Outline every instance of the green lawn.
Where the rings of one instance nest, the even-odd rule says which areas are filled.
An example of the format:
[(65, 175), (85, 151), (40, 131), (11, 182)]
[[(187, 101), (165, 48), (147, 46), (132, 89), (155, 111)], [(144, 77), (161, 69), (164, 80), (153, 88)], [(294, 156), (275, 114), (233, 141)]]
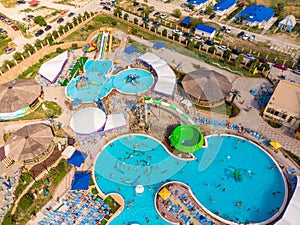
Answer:
[(207, 111), (220, 114), (229, 116), (230, 117), (234, 117), (238, 115), (240, 111), (240, 109), (235, 105), (233, 105), (233, 113), (231, 116), (231, 110), (232, 112), (231, 106), (226, 102), (219, 106), (215, 107), (207, 108), (209, 107), (203, 107), (198, 105), (194, 105), (196, 108)]
[(7, 37), (0, 40), (0, 55), (4, 54), (5, 49), (8, 47), (8, 43), (12, 41), (11, 40), (9, 37)]

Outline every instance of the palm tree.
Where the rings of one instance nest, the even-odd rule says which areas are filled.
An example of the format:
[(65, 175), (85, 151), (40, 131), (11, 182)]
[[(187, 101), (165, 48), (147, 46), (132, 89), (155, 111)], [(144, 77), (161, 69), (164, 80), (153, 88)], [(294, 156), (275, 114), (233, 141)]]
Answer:
[(230, 106), (232, 106), (235, 99), (239, 97), (241, 97), (240, 92), (240, 91), (236, 89), (232, 89), (230, 92), (230, 94), (232, 97), (230, 102)]

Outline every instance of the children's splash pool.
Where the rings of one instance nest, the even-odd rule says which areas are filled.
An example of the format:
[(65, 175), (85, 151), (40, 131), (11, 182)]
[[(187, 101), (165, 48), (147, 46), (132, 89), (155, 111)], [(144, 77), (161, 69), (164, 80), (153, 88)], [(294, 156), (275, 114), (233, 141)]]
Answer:
[(66, 95), (73, 99), (77, 98), (84, 102), (89, 102), (94, 101), (99, 98), (107, 96), (111, 91), (114, 88), (119, 91), (126, 94), (134, 94), (143, 92), (147, 90), (153, 85), (154, 79), (151, 73), (145, 70), (136, 68), (124, 70), (114, 75), (109, 74), (112, 69), (113, 64), (111, 60), (88, 60), (85, 65), (85, 76), (73, 78), (69, 83), (66, 89)]
[[(136, 222), (144, 225), (146, 216), (151, 224), (169, 224), (157, 214), (154, 205), (154, 196), (159, 187), (164, 183), (174, 180), (188, 184), (200, 203), (212, 213), (219, 214), (221, 218), (237, 222), (247, 223), (251, 221), (254, 223), (266, 221), (280, 211), (285, 199), (285, 184), (281, 173), (273, 160), (261, 149), (252, 143), (234, 136), (213, 136), (208, 138), (208, 148), (195, 152), (196, 160), (189, 162), (176, 159), (169, 155), (162, 144), (157, 140), (145, 135), (133, 134), (120, 137), (108, 143), (97, 157), (94, 168), (94, 173), (97, 184), (104, 193), (116, 192), (121, 194), (125, 201), (125, 207), (121, 214), (110, 223), (119, 225), (120, 224)], [(145, 191), (140, 195), (135, 194), (135, 187), (139, 184), (144, 185)]]

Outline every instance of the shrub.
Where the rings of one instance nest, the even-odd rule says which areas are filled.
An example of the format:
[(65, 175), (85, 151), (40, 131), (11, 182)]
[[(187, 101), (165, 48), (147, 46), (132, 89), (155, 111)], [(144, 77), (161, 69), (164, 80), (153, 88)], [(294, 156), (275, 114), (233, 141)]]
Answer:
[(96, 187), (95, 187), (93, 189), (92, 187), (92, 192), (95, 196), (96, 195), (99, 193)]
[(78, 44), (77, 43), (73, 43), (72, 45), (72, 49), (77, 49), (78, 48)]
[(62, 53), (64, 50), (62, 48), (58, 47), (57, 49), (56, 47), (56, 52), (58, 53)]
[(28, 193), (24, 195), (20, 200), (18, 204), (18, 208), (23, 211), (25, 211), (32, 205), (34, 201), (34, 197), (33, 197), (32, 193)]

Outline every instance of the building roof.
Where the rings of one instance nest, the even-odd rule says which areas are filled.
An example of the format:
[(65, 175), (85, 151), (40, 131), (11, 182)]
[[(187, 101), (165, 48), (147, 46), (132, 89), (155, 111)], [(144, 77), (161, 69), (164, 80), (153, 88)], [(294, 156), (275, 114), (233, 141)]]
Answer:
[(90, 107), (88, 108), (84, 108), (76, 112), (72, 117), (70, 121), (70, 126), (75, 133), (82, 134), (84, 135), (93, 133), (100, 130), (104, 125), (106, 121), (106, 115), (101, 109), (97, 108)]
[(185, 17), (181, 22), (182, 25), (189, 25), (191, 20), (193, 19), (190, 17)]
[(223, 99), (228, 96), (232, 88), (232, 86), (228, 79), (223, 75), (214, 71), (210, 70), (196, 70), (185, 75), (182, 81), (183, 88), (187, 93), (197, 99), (207, 101), (219, 101)]
[(209, 0), (189, 0), (188, 3), (188, 4), (192, 4), (199, 5), (204, 3), (208, 1)]
[(293, 114), (297, 117), (300, 117), (300, 85), (288, 81), (282, 80), (281, 80), (277, 86), (268, 104), (268, 106), (270, 106), (275, 109), (278, 108), (289, 112), (289, 114)]
[(234, 5), (236, 4), (237, 0), (221, 0), (221, 1), (217, 3), (214, 7), (214, 11), (223, 11), (228, 9)]
[(289, 16), (286, 16), (283, 20), (279, 22), (279, 24), (284, 25), (290, 26), (294, 27), (296, 24), (296, 20), (295, 16), (291, 15), (287, 15)]
[(209, 33), (213, 33), (216, 29), (216, 28), (202, 24), (198, 24), (200, 25), (197, 25), (195, 29), (198, 30), (203, 31)]
[(21, 79), (17, 80), (11, 81), (10, 82), (3, 84), (0, 85), (0, 113), (7, 113), (14, 112), (33, 103), (39, 96), (41, 93), (41, 86), (35, 80), (25, 79)]
[(247, 7), (239, 13), (236, 17), (237, 18), (239, 18), (243, 16), (244, 15), (246, 15), (248, 17), (244, 20), (250, 23), (256, 22), (260, 22), (267, 21), (272, 17), (274, 16), (274, 13), (273, 8), (268, 8), (263, 5), (252, 5)]
[(107, 116), (107, 120), (104, 129), (105, 133), (107, 131), (109, 131), (126, 126), (127, 124), (126, 120), (123, 113), (118, 113), (114, 114), (111, 114)]
[(58, 77), (64, 66), (67, 61), (68, 57), (68, 51), (66, 51), (51, 59), (43, 64), (42, 65), (38, 73), (52, 83), (54, 83)]

